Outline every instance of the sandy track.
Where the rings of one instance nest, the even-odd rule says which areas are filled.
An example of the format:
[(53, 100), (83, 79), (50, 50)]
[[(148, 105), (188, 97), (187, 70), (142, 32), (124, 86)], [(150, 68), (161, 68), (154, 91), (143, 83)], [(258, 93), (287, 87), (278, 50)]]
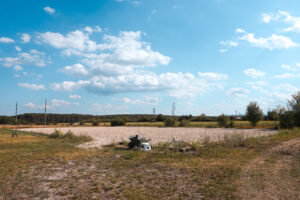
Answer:
[[(84, 135), (91, 136), (95, 141), (91, 142), (88, 146), (98, 146), (110, 144), (114, 142), (118, 142), (124, 140), (128, 140), (128, 137), (133, 135), (140, 134), (146, 138), (150, 138), (152, 144), (157, 144), (157, 143), (170, 141), (174, 138), (177, 140), (182, 140), (187, 142), (191, 142), (199, 140), (203, 140), (205, 137), (209, 137), (211, 141), (215, 141), (222, 140), (225, 135), (242, 134), (246, 137), (254, 137), (268, 135), (276, 133), (278, 131), (255, 129), (233, 129), (211, 128), (170, 128), (148, 127), (64, 127), (62, 128), (56, 128), (65, 133), (70, 130), (76, 135)], [(54, 132), (55, 128), (27, 128), (20, 130), (25, 131), (39, 132), (41, 133), (50, 134)]]

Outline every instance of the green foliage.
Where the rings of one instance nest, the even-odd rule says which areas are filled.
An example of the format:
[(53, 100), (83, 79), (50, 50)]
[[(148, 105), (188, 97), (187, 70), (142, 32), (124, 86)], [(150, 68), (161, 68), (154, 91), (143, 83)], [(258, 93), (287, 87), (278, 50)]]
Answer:
[(277, 110), (271, 110), (273, 111), (268, 111), (267, 114), (267, 120), (274, 121), (280, 120), (279, 119), (279, 114)]
[(297, 94), (292, 95), (292, 99), (288, 101), (288, 105), (291, 110), (294, 114), (294, 124), (296, 127), (300, 127), (300, 91), (296, 93)]
[(179, 124), (180, 127), (185, 127), (190, 126), (190, 121), (186, 119), (184, 119), (180, 121)]
[(126, 124), (126, 120), (122, 118), (117, 118), (111, 121), (111, 126), (125, 126)]
[(227, 124), (227, 128), (234, 128), (235, 125), (234, 120), (229, 120), (231, 121)]
[(94, 119), (92, 121), (92, 126), (98, 126), (100, 122), (98, 120)]
[(61, 131), (56, 129), (53, 134), (48, 135), (48, 138), (53, 139), (61, 139), (70, 141), (75, 143), (86, 142), (91, 141), (92, 139), (91, 137), (87, 136), (82, 136), (84, 135), (77, 136), (72, 133), (74, 132), (69, 131), (66, 133), (65, 134)]
[(217, 118), (218, 126), (221, 127), (227, 127), (227, 126), (229, 122), (229, 117), (228, 117), (223, 114), (221, 115)]
[(160, 115), (157, 115), (156, 121), (158, 122), (162, 122), (166, 119), (165, 118), (162, 114), (158, 114)]
[(280, 125), (279, 125), (281, 129), (293, 129), (294, 127), (294, 112), (290, 111), (282, 111), (279, 115)]
[(79, 124), (79, 125), (83, 126), (81, 125), (85, 125), (85, 122), (84, 121), (80, 121)]
[(169, 127), (173, 127), (177, 125), (177, 119), (173, 117), (169, 117), (165, 119), (164, 122), (164, 126)]
[(246, 117), (250, 122), (252, 126), (256, 126), (258, 122), (262, 119), (263, 115), (263, 114), (262, 110), (261, 110), (256, 102), (250, 102), (248, 106), (247, 107), (246, 113)]

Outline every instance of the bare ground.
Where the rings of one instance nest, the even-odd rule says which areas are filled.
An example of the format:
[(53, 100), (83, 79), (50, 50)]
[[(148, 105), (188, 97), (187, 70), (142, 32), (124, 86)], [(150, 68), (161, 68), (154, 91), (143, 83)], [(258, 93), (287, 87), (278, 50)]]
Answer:
[(300, 199), (300, 138), (296, 138), (291, 140), (284, 142), (264, 152), (252, 161), (248, 165), (244, 167), (241, 174), (241, 178), (239, 182), (239, 195), (240, 199)]
[(83, 145), (83, 147), (98, 147), (109, 144), (119, 142), (123, 140), (127, 141), (129, 136), (140, 134), (146, 138), (150, 138), (152, 144), (154, 144), (171, 141), (173, 138), (177, 140), (181, 140), (187, 142), (194, 142), (199, 140), (203, 141), (205, 138), (209, 138), (212, 141), (216, 141), (223, 140), (224, 136), (228, 135), (229, 136), (235, 134), (241, 134), (246, 137), (252, 137), (265, 136), (277, 133), (278, 132), (273, 130), (255, 129), (235, 129), (213, 128), (170, 128), (148, 127), (67, 127), (69, 128), (63, 127), (65, 128), (35, 128), (20, 129), (21, 131), (38, 132), (48, 134), (53, 133), (55, 129), (57, 129), (65, 133), (70, 130), (76, 135), (85, 135), (90, 136), (95, 140), (87, 144)]

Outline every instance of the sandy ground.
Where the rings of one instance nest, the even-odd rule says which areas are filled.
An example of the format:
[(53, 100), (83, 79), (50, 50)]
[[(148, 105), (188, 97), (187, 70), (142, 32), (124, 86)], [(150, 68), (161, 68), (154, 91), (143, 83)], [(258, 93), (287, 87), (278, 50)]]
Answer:
[[(203, 140), (204, 138), (209, 137), (211, 141), (215, 141), (222, 140), (225, 135), (242, 134), (246, 137), (252, 137), (263, 136), (273, 134), (278, 132), (272, 130), (250, 129), (233, 129), (211, 128), (171, 128), (149, 127), (65, 127), (61, 128), (56, 128), (64, 133), (70, 130), (76, 135), (85, 135), (90, 136), (95, 140), (85, 145), (85, 146), (92, 147), (98, 147), (120, 141), (124, 140), (128, 141), (128, 137), (134, 135), (139, 134), (146, 138), (151, 138), (151, 144), (156, 144), (162, 142), (166, 142), (171, 141), (174, 137), (176, 141), (177, 140), (182, 140), (187, 142), (191, 142), (199, 140)], [(54, 133), (55, 128), (25, 128), (27, 129), (19, 129), (23, 131), (38, 132), (48, 134)]]

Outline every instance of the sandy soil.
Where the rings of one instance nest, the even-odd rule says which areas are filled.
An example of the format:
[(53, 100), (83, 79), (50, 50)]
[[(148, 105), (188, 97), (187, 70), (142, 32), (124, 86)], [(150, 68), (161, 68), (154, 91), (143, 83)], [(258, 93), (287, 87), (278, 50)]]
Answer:
[[(156, 144), (162, 142), (166, 142), (171, 141), (174, 137), (176, 141), (177, 140), (182, 140), (187, 142), (191, 142), (199, 140), (203, 140), (204, 138), (209, 137), (211, 141), (215, 141), (222, 140), (225, 135), (242, 134), (246, 137), (254, 137), (268, 135), (276, 133), (278, 131), (255, 129), (233, 129), (211, 128), (170, 128), (148, 127), (64, 127), (62, 128), (56, 128), (65, 133), (70, 130), (76, 135), (85, 135), (90, 136), (95, 140), (87, 145), (90, 147), (98, 147), (102, 145), (105, 145), (124, 140), (128, 141), (128, 137), (134, 135), (139, 134), (146, 138), (150, 138), (152, 144)], [(23, 131), (29, 131), (50, 134), (54, 132), (55, 128), (27, 128), (25, 129), (20, 129)]]

